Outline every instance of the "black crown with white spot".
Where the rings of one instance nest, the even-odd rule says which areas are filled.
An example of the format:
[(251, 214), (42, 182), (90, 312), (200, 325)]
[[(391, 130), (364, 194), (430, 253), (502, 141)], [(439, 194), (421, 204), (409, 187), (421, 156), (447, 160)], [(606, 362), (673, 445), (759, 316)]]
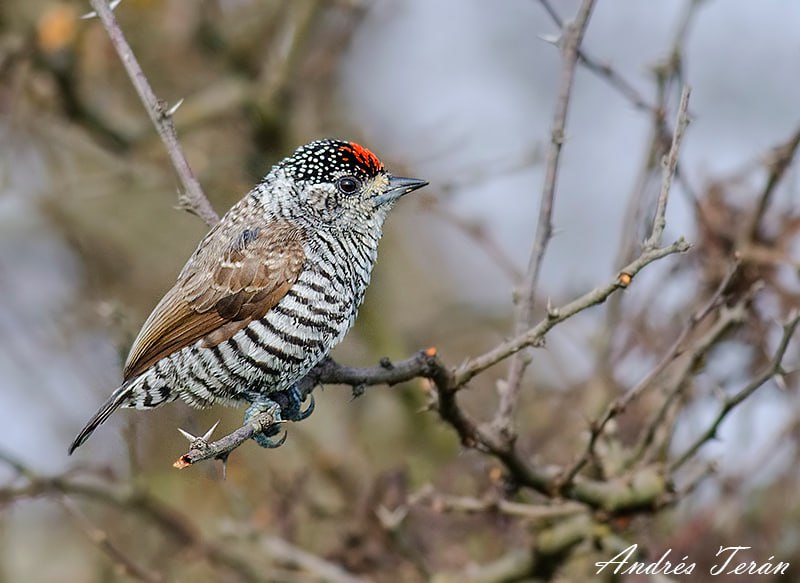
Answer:
[(281, 162), (280, 166), (295, 180), (316, 183), (332, 182), (341, 176), (350, 175), (362, 178), (371, 178), (386, 170), (383, 165), (371, 151), (353, 142), (331, 139), (324, 139), (312, 142), (297, 149), (293, 155)]

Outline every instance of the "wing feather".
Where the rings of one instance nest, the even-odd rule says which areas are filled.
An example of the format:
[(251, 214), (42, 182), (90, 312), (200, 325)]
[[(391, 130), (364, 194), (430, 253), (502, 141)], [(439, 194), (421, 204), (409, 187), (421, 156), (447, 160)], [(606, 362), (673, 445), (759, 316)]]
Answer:
[(205, 347), (214, 346), (230, 338), (252, 321), (262, 318), (289, 290), (296, 281), (304, 267), (303, 231), (285, 221), (276, 221), (262, 228), (242, 229), (241, 225), (214, 228), (200, 245), (179, 276), (175, 285), (165, 295), (148, 318), (133, 344), (124, 369), (124, 380), (138, 376), (160, 359), (202, 339)]

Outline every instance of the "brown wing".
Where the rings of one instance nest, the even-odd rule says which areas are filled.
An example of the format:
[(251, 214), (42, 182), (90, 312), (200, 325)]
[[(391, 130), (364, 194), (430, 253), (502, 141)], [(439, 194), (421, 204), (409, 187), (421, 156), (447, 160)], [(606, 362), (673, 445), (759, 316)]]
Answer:
[(252, 321), (259, 319), (278, 303), (296, 281), (304, 266), (303, 232), (287, 222), (276, 221), (262, 228), (245, 228), (241, 226), (217, 227), (209, 233), (182, 271), (174, 287), (168, 291), (145, 322), (131, 349), (123, 372), (125, 381), (139, 375), (160, 359), (202, 339), (205, 347), (214, 346), (230, 338)]

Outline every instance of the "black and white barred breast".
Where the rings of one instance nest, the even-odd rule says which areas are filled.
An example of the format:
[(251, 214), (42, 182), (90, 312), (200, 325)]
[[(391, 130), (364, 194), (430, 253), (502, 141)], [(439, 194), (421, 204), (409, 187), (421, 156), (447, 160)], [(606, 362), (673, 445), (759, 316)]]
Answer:
[(216, 403), (235, 405), (254, 401), (261, 395), (285, 390), (305, 375), (340, 343), (354, 323), (368, 285), (377, 250), (377, 239), (364, 235), (344, 237), (339, 234), (319, 233), (306, 247), (306, 265), (298, 279), (278, 303), (261, 318), (252, 322), (228, 339), (215, 346), (204, 347), (201, 340), (158, 361), (131, 384), (130, 398), (122, 407), (151, 408), (179, 398), (193, 406), (203, 408)]

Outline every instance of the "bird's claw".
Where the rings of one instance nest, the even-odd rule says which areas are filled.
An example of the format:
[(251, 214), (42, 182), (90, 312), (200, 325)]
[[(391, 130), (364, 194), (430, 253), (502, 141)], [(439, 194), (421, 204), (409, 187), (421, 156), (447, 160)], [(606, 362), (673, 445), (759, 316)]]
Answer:
[(288, 433), (287, 431), (283, 431), (283, 433), (279, 439), (275, 440), (270, 438), (280, 432), (280, 425), (273, 425), (267, 430), (275, 429), (275, 433), (268, 434), (268, 432), (263, 432), (255, 433), (252, 439), (262, 447), (269, 449), (277, 448), (283, 445), (287, 439)]
[(307, 418), (314, 411), (315, 403), (313, 396), (309, 394), (309, 404), (303, 409), (304, 397), (300, 390), (293, 386), (287, 390), (272, 394), (268, 397), (260, 396), (254, 400), (245, 413), (245, 422), (249, 422), (259, 414), (267, 412), (271, 413), (273, 418), (273, 424), (254, 434), (253, 438), (260, 446), (271, 449), (279, 447), (286, 441), (287, 435), (286, 431), (279, 439), (273, 439), (281, 430), (281, 421), (300, 421)]
[(298, 413), (294, 421), (300, 421), (305, 419), (310, 416), (313, 412), (315, 408), (315, 401), (313, 395), (308, 395), (309, 403), (305, 409), (301, 409)]
[(281, 416), (282, 420), (295, 422), (304, 420), (314, 411), (315, 403), (312, 395), (309, 395), (309, 405), (303, 410), (303, 404), (305, 397), (301, 391), (294, 385), (289, 388), (281, 392), (273, 393), (270, 400), (279, 404)]

